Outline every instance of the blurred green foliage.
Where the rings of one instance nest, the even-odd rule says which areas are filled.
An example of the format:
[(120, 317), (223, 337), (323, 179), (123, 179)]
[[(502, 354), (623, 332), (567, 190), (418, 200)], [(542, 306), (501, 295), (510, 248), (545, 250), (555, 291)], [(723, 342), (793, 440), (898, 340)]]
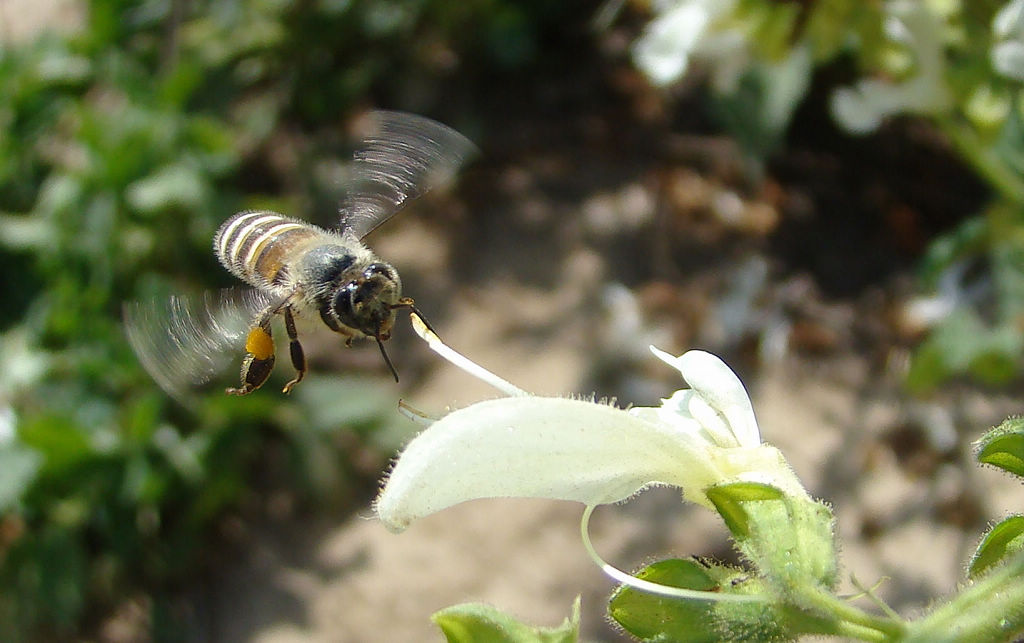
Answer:
[[(433, 86), (465, 58), (483, 67), (513, 67), (534, 55), (537, 27), (553, 12), (545, 2), (415, 0), (411, 1), (160, 0), (108, 2), (97, 0), (86, 5), (85, 24), (69, 36), (47, 35), (0, 51), (0, 268), (3, 272), (0, 355), (0, 640), (67, 638), (97, 625), (117, 602), (149, 594), (155, 623), (169, 612), (163, 598), (197, 572), (223, 517), (258, 501), (261, 485), (285, 484), (302, 498), (351, 496), (349, 445), (370, 441), (394, 416), (395, 400), (371, 380), (314, 378), (289, 398), (271, 394), (237, 400), (214, 394), (197, 398), (193, 408), (180, 408), (158, 391), (135, 360), (121, 333), (121, 303), (180, 291), (229, 284), (209, 249), (218, 222), (255, 201), (300, 211), (318, 196), (308, 171), (318, 158), (336, 154), (346, 113), (383, 95), (389, 107), (428, 108), (444, 97)], [(377, 440), (395, 442), (395, 430)]]

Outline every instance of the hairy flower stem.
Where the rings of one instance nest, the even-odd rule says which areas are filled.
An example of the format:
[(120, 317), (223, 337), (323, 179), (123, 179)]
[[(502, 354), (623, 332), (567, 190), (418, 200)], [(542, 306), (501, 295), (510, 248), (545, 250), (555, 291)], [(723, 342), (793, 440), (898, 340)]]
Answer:
[(832, 594), (822, 589), (808, 585), (793, 590), (802, 606), (812, 609), (822, 614), (827, 614), (837, 619), (837, 635), (844, 636), (866, 641), (892, 641), (901, 640), (906, 630), (905, 623), (897, 619), (869, 614)]
[(974, 584), (967, 587), (949, 601), (921, 619), (911, 624), (906, 641), (917, 641), (949, 640), (953, 636), (956, 640), (978, 642), (1015, 640), (1024, 630), (1024, 552), (1021, 552)]

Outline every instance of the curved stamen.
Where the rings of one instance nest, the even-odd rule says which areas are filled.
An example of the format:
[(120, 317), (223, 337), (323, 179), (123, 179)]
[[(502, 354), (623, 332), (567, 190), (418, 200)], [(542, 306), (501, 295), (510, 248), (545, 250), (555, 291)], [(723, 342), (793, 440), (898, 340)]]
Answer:
[(620, 583), (641, 591), (671, 598), (710, 601), (735, 602), (767, 602), (764, 596), (758, 595), (746, 595), (685, 589), (651, 582), (633, 576), (611, 565), (602, 559), (594, 548), (589, 536), (589, 524), (590, 518), (596, 506), (587, 505), (581, 519), (581, 534), (584, 545), (590, 557), (606, 575)]
[(528, 392), (519, 388), (470, 360), (445, 344), (417, 313), (413, 312), (410, 316), (414, 331), (428, 344), (429, 348), (455, 366), (485, 382), (509, 396), (514, 397), (522, 397), (531, 396)]

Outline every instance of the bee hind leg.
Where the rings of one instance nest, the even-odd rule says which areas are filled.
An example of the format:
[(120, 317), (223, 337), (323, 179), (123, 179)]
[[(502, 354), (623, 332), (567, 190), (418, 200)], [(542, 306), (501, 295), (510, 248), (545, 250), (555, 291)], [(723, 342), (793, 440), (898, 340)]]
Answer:
[(284, 314), (286, 330), (290, 341), (290, 355), (293, 367), (296, 371), (296, 377), (287, 383), (283, 388), (284, 393), (290, 393), (293, 387), (302, 380), (307, 369), (306, 362), (303, 349), (299, 340), (291, 307), (287, 306), (284, 310)]
[(241, 374), (242, 385), (238, 388), (228, 388), (225, 392), (230, 395), (246, 395), (258, 389), (269, 377), (274, 365), (275, 357), (270, 321), (274, 312), (273, 308), (269, 309), (260, 315), (257, 322), (249, 331), (246, 342), (247, 353), (242, 363)]

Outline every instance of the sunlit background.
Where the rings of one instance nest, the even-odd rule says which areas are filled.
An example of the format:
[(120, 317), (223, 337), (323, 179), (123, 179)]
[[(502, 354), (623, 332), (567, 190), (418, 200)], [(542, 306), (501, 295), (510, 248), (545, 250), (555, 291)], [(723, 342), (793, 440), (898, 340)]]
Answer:
[[(5, 640), (378, 641), (442, 640), (429, 614), (459, 601), (487, 601), (528, 622), (555, 626), (581, 594), (585, 640), (627, 640), (604, 616), (612, 584), (589, 562), (578, 539), (578, 505), (522, 500), (478, 501), (437, 514), (395, 537), (372, 518), (371, 502), (391, 458), (417, 427), (396, 412), (399, 398), (432, 414), (499, 394), (431, 356), (401, 318), (388, 349), (403, 379), (394, 384), (372, 342), (347, 348), (333, 335), (306, 344), (312, 370), (290, 397), (278, 392), (291, 373), (285, 362), (261, 391), (242, 399), (222, 395), (237, 370), (180, 404), (166, 396), (142, 369), (123, 336), (124, 304), (233, 286), (210, 247), (220, 222), (243, 208), (264, 208), (333, 226), (356, 119), (370, 109), (405, 110), (443, 121), (472, 139), (481, 150), (448, 187), (421, 198), (366, 240), (401, 271), (406, 289), (447, 342), (524, 389), (543, 394), (594, 394), (626, 404), (651, 404), (681, 387), (677, 374), (649, 357), (649, 343), (676, 353), (698, 347), (720, 354), (748, 383), (765, 440), (781, 447), (811, 491), (835, 505), (845, 569), (900, 609), (912, 610), (954, 589), (982, 527), (1012, 508), (1020, 487), (970, 463), (969, 442), (1010, 413), (1019, 413), (1024, 291), (1024, 136), (1020, 84), (1024, 61), (1024, 10), (1019, 2), (609, 0), (605, 2), (482, 0), (156, 0), (146, 1), (0, 0), (0, 637)], [(594, 538), (604, 556), (628, 570), (656, 557), (700, 555), (734, 559), (723, 528), (708, 512), (681, 505), (675, 491), (654, 490), (595, 517)]]

